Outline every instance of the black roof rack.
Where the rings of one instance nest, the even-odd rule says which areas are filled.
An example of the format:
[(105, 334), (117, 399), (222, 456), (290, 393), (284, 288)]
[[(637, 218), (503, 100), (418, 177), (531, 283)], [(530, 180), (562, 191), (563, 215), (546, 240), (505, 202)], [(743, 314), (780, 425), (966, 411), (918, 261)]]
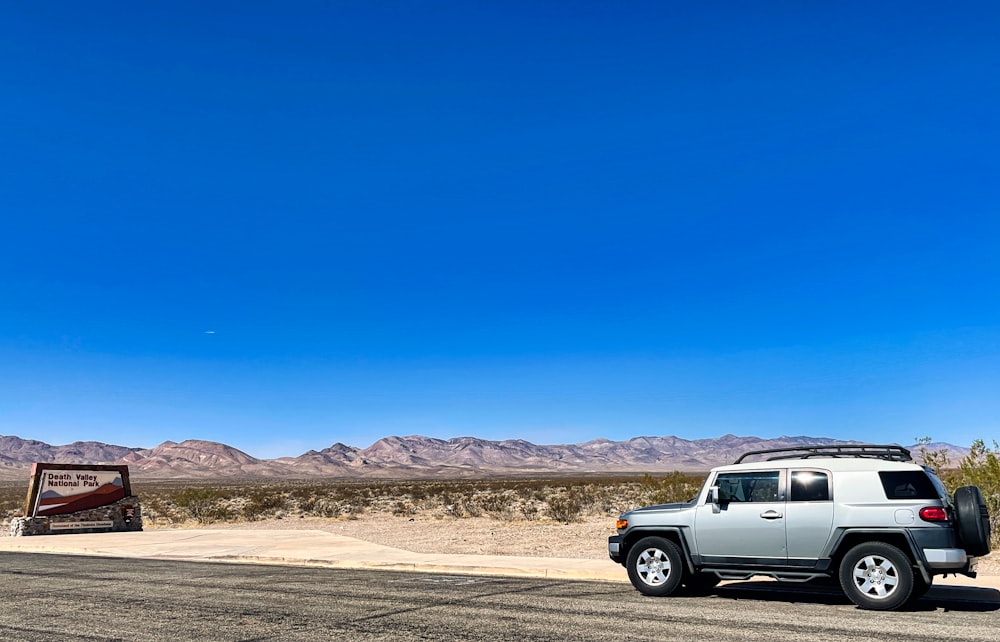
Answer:
[(740, 456), (734, 463), (739, 464), (749, 457), (761, 455), (774, 455), (764, 457), (763, 461), (768, 461), (786, 459), (796, 459), (816, 457), (827, 457), (840, 458), (844, 457), (869, 458), (903, 462), (912, 461), (912, 457), (910, 451), (900, 446), (892, 445), (857, 444), (851, 445), (803, 446), (750, 451)]

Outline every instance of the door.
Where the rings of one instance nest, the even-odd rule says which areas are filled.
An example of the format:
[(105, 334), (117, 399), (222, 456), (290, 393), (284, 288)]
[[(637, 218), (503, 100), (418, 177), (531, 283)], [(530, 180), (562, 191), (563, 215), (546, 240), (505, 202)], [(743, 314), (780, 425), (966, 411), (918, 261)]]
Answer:
[(791, 470), (789, 489), (789, 500), (786, 506), (786, 534), (789, 562), (795, 565), (813, 566), (826, 549), (831, 536), (834, 512), (829, 471), (818, 469)]
[(758, 471), (719, 473), (713, 485), (719, 486), (720, 509), (718, 513), (710, 502), (698, 507), (694, 530), (697, 547), (704, 563), (747, 565), (784, 565), (787, 557), (785, 526), (785, 503), (781, 496), (781, 470), (762, 470)]

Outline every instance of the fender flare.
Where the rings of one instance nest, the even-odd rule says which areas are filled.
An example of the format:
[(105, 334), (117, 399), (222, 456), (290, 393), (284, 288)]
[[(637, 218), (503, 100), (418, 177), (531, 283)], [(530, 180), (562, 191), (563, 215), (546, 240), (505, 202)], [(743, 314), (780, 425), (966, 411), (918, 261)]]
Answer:
[(689, 541), (690, 533), (690, 527), (672, 526), (637, 526), (622, 534), (622, 542), (627, 545), (623, 547), (621, 554), (624, 560), (627, 555), (628, 551), (635, 542), (644, 537), (649, 536), (668, 534), (673, 534), (679, 544), (684, 560), (689, 572), (694, 573), (695, 567), (691, 545)]

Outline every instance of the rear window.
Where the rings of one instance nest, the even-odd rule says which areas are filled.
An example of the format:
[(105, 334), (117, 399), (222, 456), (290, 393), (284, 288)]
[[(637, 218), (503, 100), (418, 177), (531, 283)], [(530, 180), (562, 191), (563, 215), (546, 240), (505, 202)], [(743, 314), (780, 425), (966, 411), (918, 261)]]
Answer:
[(896, 471), (892, 472), (878, 472), (880, 477), (887, 499), (940, 499), (938, 492), (930, 478), (922, 471)]

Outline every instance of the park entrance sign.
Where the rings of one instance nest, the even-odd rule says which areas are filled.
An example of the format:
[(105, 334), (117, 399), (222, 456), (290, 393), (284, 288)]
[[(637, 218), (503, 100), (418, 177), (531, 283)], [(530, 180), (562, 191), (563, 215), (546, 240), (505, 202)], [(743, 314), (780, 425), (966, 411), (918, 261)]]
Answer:
[(140, 505), (137, 497), (132, 494), (127, 465), (103, 465), (35, 463), (32, 468), (23, 517), (13, 517), (10, 529), (11, 535), (35, 535), (57, 533), (83, 533), (142, 530)]

